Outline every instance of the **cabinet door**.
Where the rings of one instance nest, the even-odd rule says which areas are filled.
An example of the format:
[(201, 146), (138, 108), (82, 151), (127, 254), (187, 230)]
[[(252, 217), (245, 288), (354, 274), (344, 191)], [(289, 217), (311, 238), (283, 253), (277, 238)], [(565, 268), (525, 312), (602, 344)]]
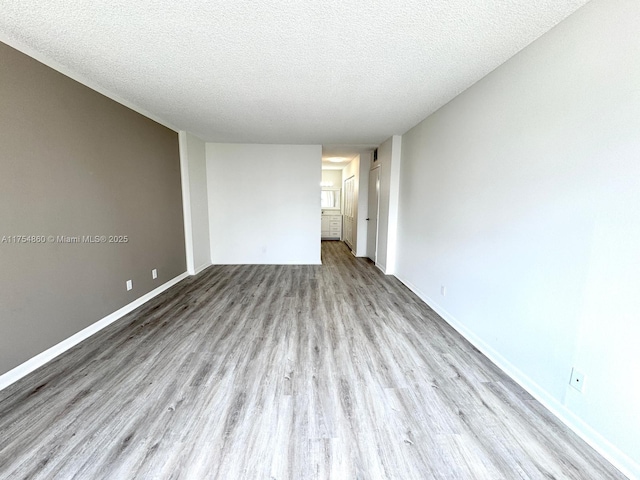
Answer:
[(330, 217), (328, 216), (322, 216), (321, 219), (321, 233), (322, 237), (324, 237), (328, 236), (330, 229)]

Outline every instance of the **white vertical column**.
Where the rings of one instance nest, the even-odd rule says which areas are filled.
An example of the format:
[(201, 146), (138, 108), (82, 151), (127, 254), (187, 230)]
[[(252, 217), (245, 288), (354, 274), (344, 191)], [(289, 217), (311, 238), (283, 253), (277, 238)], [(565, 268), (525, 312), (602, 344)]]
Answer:
[(399, 200), (400, 178), (401, 148), (402, 138), (399, 134), (392, 137), (392, 144), (390, 178), (389, 199), (388, 227), (387, 238), (387, 251), (386, 274), (394, 274), (396, 262), (398, 222)]
[(185, 244), (187, 271), (190, 275), (194, 275), (195, 273), (192, 218), (191, 209), (191, 196), (190, 191), (189, 168), (187, 140), (187, 131), (180, 131), (178, 136), (179, 140), (180, 167), (184, 224)]

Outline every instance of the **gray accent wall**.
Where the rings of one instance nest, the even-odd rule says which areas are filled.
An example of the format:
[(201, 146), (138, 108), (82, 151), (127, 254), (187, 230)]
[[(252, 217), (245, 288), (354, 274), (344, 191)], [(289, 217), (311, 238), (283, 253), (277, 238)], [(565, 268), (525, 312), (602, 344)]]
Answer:
[[(178, 139), (177, 133), (107, 98), (6, 45), (0, 45), (0, 374), (4, 373), (183, 273), (186, 269)], [(59, 237), (107, 236), (107, 243), (61, 243)], [(13, 236), (44, 236), (46, 243), (25, 243)], [(127, 243), (108, 243), (109, 236), (127, 236)], [(133, 280), (133, 290), (126, 291), (126, 280)], [(152, 279), (151, 271), (158, 269), (158, 279)]]

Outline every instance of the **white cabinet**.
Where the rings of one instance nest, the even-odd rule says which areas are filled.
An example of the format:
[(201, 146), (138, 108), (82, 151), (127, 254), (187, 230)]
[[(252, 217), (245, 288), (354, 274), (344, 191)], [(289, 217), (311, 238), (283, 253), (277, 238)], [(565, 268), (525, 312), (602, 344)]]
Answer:
[(322, 239), (340, 239), (342, 234), (342, 215), (338, 213), (327, 212), (323, 212), (321, 219), (321, 235)]

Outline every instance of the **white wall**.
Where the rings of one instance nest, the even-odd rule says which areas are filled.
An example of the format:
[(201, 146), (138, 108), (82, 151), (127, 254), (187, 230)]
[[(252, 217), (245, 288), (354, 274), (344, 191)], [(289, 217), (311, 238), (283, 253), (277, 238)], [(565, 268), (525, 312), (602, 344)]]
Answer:
[(180, 131), (179, 138), (183, 208), (185, 231), (185, 245), (187, 268), (189, 274), (193, 275), (211, 264), (210, 259), (207, 188), (205, 149), (205, 142), (188, 132)]
[(387, 274), (393, 274), (395, 270), (397, 245), (397, 229), (399, 198), (399, 185), (402, 136), (394, 135), (378, 147), (378, 160), (375, 167), (380, 166), (380, 178), (378, 236), (376, 265)]
[(205, 146), (205, 142), (191, 134), (187, 134), (187, 144), (189, 172), (189, 178), (191, 207), (193, 251), (194, 267), (197, 273), (211, 264), (208, 209), (206, 166)]
[[(640, 476), (640, 387), (638, 341), (640, 337), (640, 42), (640, 3), (635, 0), (593, 0), (565, 21), (403, 136), (397, 275), (478, 346), (629, 475)], [(587, 376), (583, 394), (567, 385), (573, 365)], [(447, 296), (440, 296), (440, 285), (447, 285)]]
[(333, 189), (337, 189), (335, 188), (342, 189), (342, 171), (339, 169), (335, 170), (323, 169), (322, 172), (322, 182), (332, 182), (333, 184), (332, 186), (326, 188)]
[(320, 264), (320, 219), (321, 145), (261, 145), (208, 143), (206, 147), (211, 255), (213, 264)]

